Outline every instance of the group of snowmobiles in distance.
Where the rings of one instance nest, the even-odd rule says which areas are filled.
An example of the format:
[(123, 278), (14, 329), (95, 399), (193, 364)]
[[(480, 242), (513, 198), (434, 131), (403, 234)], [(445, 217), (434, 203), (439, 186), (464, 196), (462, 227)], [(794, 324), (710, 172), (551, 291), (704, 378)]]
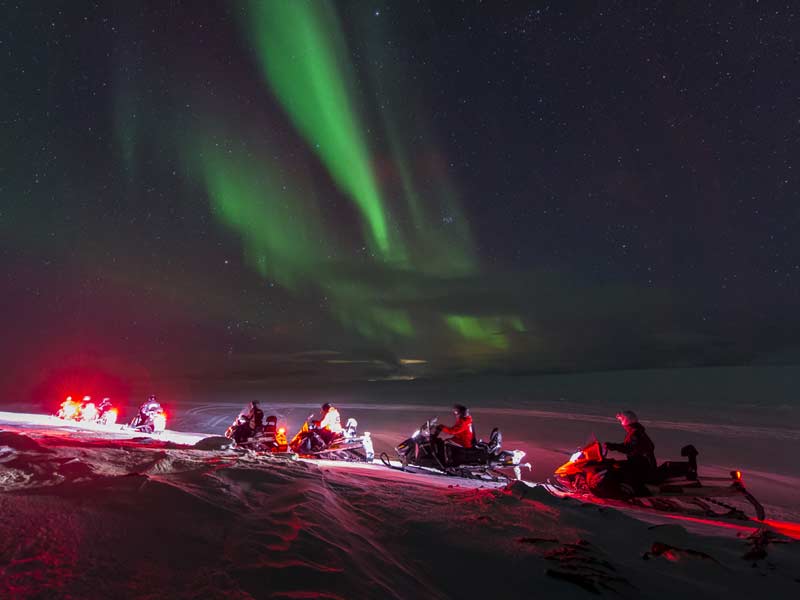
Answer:
[[(108, 397), (104, 397), (99, 403), (95, 403), (88, 395), (79, 400), (74, 400), (70, 395), (62, 402), (56, 416), (61, 419), (78, 423), (87, 423), (108, 426), (112, 426), (117, 423), (119, 412)], [(145, 403), (140, 406), (138, 411), (129, 424), (123, 426), (123, 429), (144, 433), (160, 433), (166, 429), (166, 413), (160, 403), (156, 400), (156, 396), (151, 394)]]
[(118, 417), (118, 410), (114, 408), (109, 398), (105, 397), (98, 403), (93, 402), (91, 396), (86, 395), (80, 400), (73, 400), (72, 396), (68, 396), (61, 404), (56, 416), (61, 419), (79, 422), (84, 422), (95, 423), (103, 425), (114, 425)]

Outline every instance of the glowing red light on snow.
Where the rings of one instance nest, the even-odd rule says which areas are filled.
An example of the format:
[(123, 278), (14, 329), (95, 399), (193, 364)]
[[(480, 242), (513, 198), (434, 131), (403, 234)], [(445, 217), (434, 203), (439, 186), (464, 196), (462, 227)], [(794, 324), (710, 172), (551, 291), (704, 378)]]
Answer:
[(73, 401), (72, 396), (67, 396), (64, 402), (60, 405), (60, 409), (57, 414), (58, 417), (65, 419), (73, 419), (77, 420), (81, 410), (81, 402)]
[(796, 539), (800, 540), (800, 524), (796, 523), (769, 520), (765, 520), (763, 523), (773, 528), (784, 535)]

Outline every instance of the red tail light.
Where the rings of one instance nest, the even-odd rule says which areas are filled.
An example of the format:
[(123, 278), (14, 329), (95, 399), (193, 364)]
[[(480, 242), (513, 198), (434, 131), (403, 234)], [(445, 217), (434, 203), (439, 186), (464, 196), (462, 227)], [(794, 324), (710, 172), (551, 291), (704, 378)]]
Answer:
[(742, 475), (741, 471), (737, 470), (733, 471), (731, 471), (731, 477), (736, 481), (742, 481)]

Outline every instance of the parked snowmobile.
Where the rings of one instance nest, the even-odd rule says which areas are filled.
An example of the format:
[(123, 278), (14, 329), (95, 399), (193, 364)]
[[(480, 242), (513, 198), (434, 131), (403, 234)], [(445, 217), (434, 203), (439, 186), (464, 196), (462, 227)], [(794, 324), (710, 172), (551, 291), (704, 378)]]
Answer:
[(315, 420), (313, 415), (309, 415), (299, 432), (289, 441), (289, 446), (292, 451), (303, 457), (336, 460), (361, 461), (371, 462), (374, 458), (374, 452), (370, 432), (365, 432), (360, 436), (357, 431), (358, 422), (353, 418), (349, 418), (341, 434), (333, 434), (327, 430), (320, 428), (319, 421)]
[(113, 425), (117, 422), (118, 413), (117, 409), (113, 407), (109, 397), (105, 397), (98, 405), (91, 401), (91, 396), (84, 396), (82, 400), (74, 400), (69, 395), (60, 406), (56, 416), (61, 419), (82, 422), (94, 423), (104, 425)]
[[(681, 451), (686, 461), (667, 461), (658, 466), (654, 475), (647, 481), (632, 481), (624, 467), (624, 462), (607, 458), (603, 445), (594, 438), (584, 447), (576, 451), (567, 462), (559, 467), (547, 484), (552, 491), (569, 495), (580, 495), (619, 500), (650, 508), (674, 512), (691, 512), (699, 507), (705, 516), (722, 516), (748, 519), (742, 511), (715, 498), (742, 496), (754, 507), (758, 520), (765, 519), (764, 507), (745, 489), (741, 471), (732, 471), (729, 478), (713, 477), (699, 477), (697, 469), (697, 450), (691, 445), (684, 446)], [(711, 505), (728, 509), (727, 513), (721, 513)]]
[(233, 440), (237, 445), (245, 443), (252, 438), (255, 434), (251, 428), (247, 417), (243, 414), (239, 414), (231, 425), (230, 425), (225, 432), (225, 437)]
[(110, 398), (104, 397), (100, 403), (96, 405), (92, 402), (88, 402), (83, 405), (82, 410), (83, 420), (88, 421), (92, 421), (104, 425), (115, 425), (118, 417), (118, 411), (111, 402)]
[(129, 429), (144, 433), (159, 433), (165, 430), (166, 426), (166, 413), (159, 403), (154, 401), (145, 403), (140, 409), (139, 412), (132, 420), (128, 426)]
[[(509, 451), (502, 449), (502, 434), (498, 428), (493, 428), (489, 442), (478, 441), (472, 448), (466, 448), (439, 439), (438, 417), (427, 421), (408, 438), (395, 447), (403, 471), (413, 466), (431, 469), (451, 475), (497, 481), (521, 479), (521, 468), (526, 467), (530, 470), (530, 463), (522, 463), (525, 452), (518, 450)], [(394, 469), (387, 454), (383, 453), (380, 458), (384, 465)], [(501, 469), (511, 469), (513, 473), (512, 477)]]
[(275, 454), (293, 454), (289, 449), (284, 427), (278, 427), (278, 419), (273, 414), (267, 417), (262, 428), (254, 432), (246, 415), (240, 414), (226, 431), (225, 436), (234, 441), (234, 447), (239, 448), (253, 450), (257, 452), (267, 452)]

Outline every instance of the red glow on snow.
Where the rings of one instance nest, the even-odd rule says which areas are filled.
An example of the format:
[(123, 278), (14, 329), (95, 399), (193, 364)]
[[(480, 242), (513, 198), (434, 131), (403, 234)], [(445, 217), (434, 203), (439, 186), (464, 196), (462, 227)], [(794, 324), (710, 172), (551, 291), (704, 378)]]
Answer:
[(667, 550), (662, 553), (661, 556), (672, 562), (677, 562), (680, 560), (680, 556), (672, 550)]
[(766, 520), (762, 522), (785, 536), (800, 540), (800, 524), (791, 522), (786, 522), (770, 520)]
[(727, 522), (684, 515), (665, 514), (660, 516), (671, 519), (705, 525), (744, 532), (751, 532), (759, 528), (757, 525), (740, 525)]
[(765, 525), (786, 536), (795, 539), (800, 539), (800, 523), (765, 520), (761, 522), (752, 520), (753, 525), (737, 524), (682, 515), (678, 515), (664, 514), (663, 517), (676, 520), (694, 523), (749, 533), (756, 531)]

